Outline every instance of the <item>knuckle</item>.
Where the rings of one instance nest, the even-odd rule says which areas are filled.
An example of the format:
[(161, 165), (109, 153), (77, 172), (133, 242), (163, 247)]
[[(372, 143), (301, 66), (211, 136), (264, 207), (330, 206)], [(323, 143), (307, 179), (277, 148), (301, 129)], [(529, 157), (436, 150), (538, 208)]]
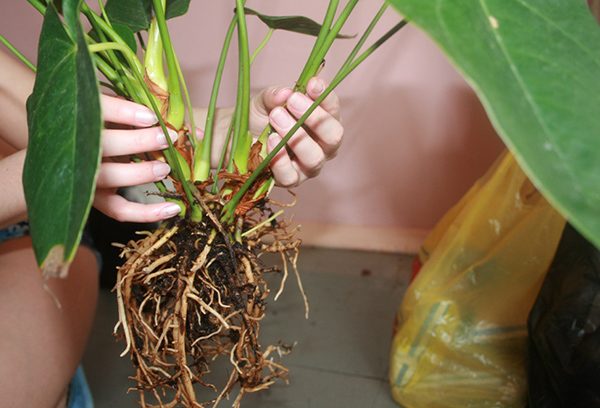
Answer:
[(326, 160), (325, 153), (320, 149), (314, 153), (310, 156), (303, 160), (302, 164), (307, 170), (314, 171), (319, 170), (323, 165)]
[(299, 177), (296, 171), (289, 171), (287, 172), (281, 172), (280, 174), (276, 174), (276, 179), (278, 183), (281, 187), (288, 188), (290, 188), (296, 186), (298, 182)]
[(344, 129), (342, 126), (338, 126), (332, 133), (331, 136), (331, 140), (330, 144), (334, 147), (336, 148), (340, 146), (343, 140), (344, 134)]
[(124, 206), (120, 206), (117, 208), (112, 208), (111, 210), (111, 214), (109, 214), (109, 216), (120, 222), (124, 222), (128, 221), (127, 212), (123, 207)]

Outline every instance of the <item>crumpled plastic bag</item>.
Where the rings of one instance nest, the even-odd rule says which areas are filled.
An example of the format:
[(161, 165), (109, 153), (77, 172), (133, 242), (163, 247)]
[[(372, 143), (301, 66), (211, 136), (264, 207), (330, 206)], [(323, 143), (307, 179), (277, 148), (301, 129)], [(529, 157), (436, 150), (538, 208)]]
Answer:
[(405, 294), (397, 314), (398, 325), (392, 344), (389, 377), (393, 399), (406, 408), (525, 407), (527, 388), (525, 365), (525, 355), (527, 336), (527, 318), (555, 252), (565, 223), (565, 219), (555, 211), (527, 178), (510, 154), (506, 152), (439, 223), (424, 244), (421, 256), (423, 265)]
[(554, 258), (536, 301), (531, 311), (528, 324), (530, 335), (528, 354), (529, 408), (585, 408), (600, 407), (600, 251), (577, 232), (572, 226), (567, 225)]

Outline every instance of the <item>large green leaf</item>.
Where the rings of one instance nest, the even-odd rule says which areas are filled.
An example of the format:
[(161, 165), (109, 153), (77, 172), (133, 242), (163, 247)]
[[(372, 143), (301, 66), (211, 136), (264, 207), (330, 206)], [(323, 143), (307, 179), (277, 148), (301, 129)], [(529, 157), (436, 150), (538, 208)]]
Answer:
[(102, 123), (99, 92), (93, 63), (87, 48), (79, 18), (79, 7), (82, 0), (63, 0), (63, 12), (67, 29), (63, 25), (57, 11), (52, 5), (47, 8), (39, 41), (37, 74), (33, 92), (27, 103), (29, 134), (29, 142), (23, 176), (23, 180), (33, 244), (37, 260), (47, 276), (64, 276), (77, 248), (92, 201), (95, 187), (95, 179), (100, 160), (100, 139)]
[[(143, 30), (147, 30), (150, 26), (152, 15), (152, 0), (106, 0), (105, 10), (111, 22), (121, 24), (130, 28), (135, 33)], [(166, 5), (166, 18), (171, 19), (185, 14), (189, 8), (190, 0), (167, 0)]]
[[(246, 15), (255, 15), (270, 28), (274, 30), (278, 29), (288, 31), (314, 36), (318, 36), (322, 25), (307, 17), (301, 16), (271, 16), (262, 14), (250, 8), (244, 8)], [(354, 36), (338, 34), (336, 38), (353, 38)]]
[(576, 228), (596, 245), (600, 246), (600, 30), (583, 0), (440, 0), (434, 1), (390, 0), (400, 13), (431, 36), (474, 88), (483, 103), (494, 126), (530, 178), (548, 199)]

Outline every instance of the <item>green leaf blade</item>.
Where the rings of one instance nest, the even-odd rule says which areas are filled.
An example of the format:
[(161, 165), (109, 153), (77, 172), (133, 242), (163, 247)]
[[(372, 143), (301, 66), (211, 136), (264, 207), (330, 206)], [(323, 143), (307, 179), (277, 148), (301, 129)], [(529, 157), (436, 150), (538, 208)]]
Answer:
[[(46, 12), (39, 45), (38, 68), (34, 90), (27, 103), (30, 139), (23, 174), (23, 180), (34, 249), (38, 263), (43, 268), (46, 275), (63, 275), (74, 256), (92, 203), (95, 187), (95, 180), (100, 158), (100, 136), (102, 124), (99, 94), (93, 62), (87, 48), (77, 12), (65, 13), (65, 20), (72, 28), (65, 30), (55, 9), (51, 5)], [(63, 1), (63, 10), (78, 8), (80, 1)]]
[(152, 14), (152, 0), (107, 0), (104, 8), (110, 22), (120, 24), (128, 27), (135, 33), (148, 29), (150, 25)]
[[(117, 23), (126, 26), (135, 33), (149, 29), (152, 17), (152, 0), (107, 0), (105, 7), (106, 13), (111, 23)], [(191, 0), (167, 0), (166, 7), (165, 16), (167, 20), (173, 18), (178, 17), (187, 13), (189, 6)]]
[(426, 32), (441, 48), (476, 91), (496, 129), (528, 175), (551, 203), (577, 228), (596, 245), (600, 247), (600, 137), (600, 116), (597, 111), (600, 104), (600, 82), (597, 75), (600, 69), (600, 29), (582, 1), (564, 0), (481, 0), (477, 2), (464, 2), (457, 0), (446, 0), (434, 2), (417, 2), (405, 0), (391, 0), (392, 4), (406, 17)]
[[(303, 34), (314, 36), (318, 36), (322, 25), (309, 18), (302, 16), (271, 16), (262, 14), (249, 8), (244, 8), (246, 15), (254, 15), (256, 16), (271, 29), (276, 30), (278, 29)], [(353, 38), (354, 36), (339, 34), (335, 38)]]

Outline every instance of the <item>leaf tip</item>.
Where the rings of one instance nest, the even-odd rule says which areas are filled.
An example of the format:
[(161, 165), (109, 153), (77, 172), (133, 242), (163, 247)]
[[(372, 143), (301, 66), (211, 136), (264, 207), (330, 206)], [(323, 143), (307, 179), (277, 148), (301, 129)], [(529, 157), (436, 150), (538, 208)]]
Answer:
[(51, 249), (43, 262), (41, 266), (43, 278), (45, 279), (52, 278), (66, 278), (68, 274), (68, 270), (71, 262), (64, 262), (64, 246), (60, 245), (56, 245)]

